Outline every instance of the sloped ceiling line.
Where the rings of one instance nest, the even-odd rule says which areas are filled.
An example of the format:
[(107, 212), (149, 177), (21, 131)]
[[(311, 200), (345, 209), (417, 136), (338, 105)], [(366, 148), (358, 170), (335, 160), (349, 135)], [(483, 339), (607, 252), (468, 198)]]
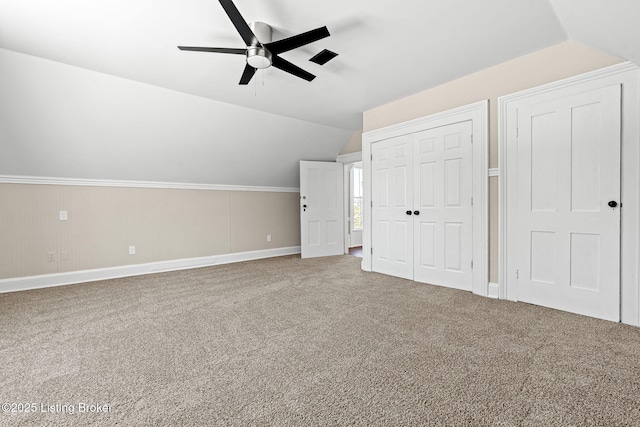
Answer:
[[(242, 42), (217, 0), (157, 1), (152, 2), (61, 0), (6, 0), (0, 3), (0, 104), (0, 174), (240, 185), (298, 187), (298, 160), (334, 160), (354, 132), (362, 128), (362, 112), (568, 39), (640, 64), (640, 26), (635, 25), (640, 13), (640, 3), (633, 0), (578, 2), (574, 0), (468, 0), (434, 1), (410, 0), (392, 8), (382, 0), (325, 1), (311, 5), (293, 0), (234, 0), (245, 19), (272, 24), (279, 38), (327, 25), (332, 36), (282, 56), (319, 76), (311, 83), (267, 68), (247, 87), (237, 86), (238, 76), (244, 66), (244, 57), (178, 51), (177, 44), (216, 46), (242, 47)], [(324, 48), (341, 54), (323, 67), (307, 60)]]

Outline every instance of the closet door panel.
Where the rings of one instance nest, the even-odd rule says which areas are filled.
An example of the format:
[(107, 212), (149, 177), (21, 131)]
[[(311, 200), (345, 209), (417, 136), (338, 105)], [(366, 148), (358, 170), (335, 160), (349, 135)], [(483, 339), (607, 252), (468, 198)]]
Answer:
[(406, 212), (412, 212), (414, 194), (413, 187), (412, 136), (401, 136), (374, 143), (372, 149), (372, 183), (373, 187), (372, 208), (372, 228), (373, 234), (372, 251), (372, 267), (373, 271), (409, 279), (413, 279), (413, 249), (414, 232), (413, 215)]
[(413, 135), (414, 151), (413, 165), (415, 171), (420, 171), (414, 175), (414, 213), (413, 218), (415, 230), (414, 237), (414, 280), (431, 284), (467, 290), (471, 290), (472, 278), (472, 123), (468, 121), (426, 130)]

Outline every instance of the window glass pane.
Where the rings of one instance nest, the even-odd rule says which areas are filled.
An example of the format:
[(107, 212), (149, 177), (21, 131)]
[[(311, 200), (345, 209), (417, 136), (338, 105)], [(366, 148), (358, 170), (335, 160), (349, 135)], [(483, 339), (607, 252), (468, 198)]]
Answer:
[(358, 198), (354, 198), (353, 211), (353, 230), (362, 230), (362, 221), (363, 217), (362, 212), (362, 199), (363, 198), (359, 197)]
[(354, 184), (354, 197), (363, 197), (363, 172), (362, 168), (355, 167), (353, 170)]
[(363, 198), (363, 169), (360, 167), (355, 167), (352, 169), (353, 183), (353, 199), (352, 216), (353, 220), (352, 229), (357, 231), (358, 230), (362, 230), (363, 214), (362, 210)]

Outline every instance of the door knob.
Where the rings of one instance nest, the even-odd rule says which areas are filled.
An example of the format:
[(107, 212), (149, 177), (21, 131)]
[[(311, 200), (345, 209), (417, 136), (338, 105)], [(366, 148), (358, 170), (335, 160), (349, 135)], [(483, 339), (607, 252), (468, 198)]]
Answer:
[(417, 210), (413, 212), (415, 216), (416, 215), (419, 215), (421, 213)]
[(406, 213), (407, 215), (411, 215), (413, 213), (409, 210), (407, 210)]
[(613, 208), (617, 207), (618, 203), (615, 201), (610, 201), (609, 203), (608, 201), (608, 206), (612, 208)]

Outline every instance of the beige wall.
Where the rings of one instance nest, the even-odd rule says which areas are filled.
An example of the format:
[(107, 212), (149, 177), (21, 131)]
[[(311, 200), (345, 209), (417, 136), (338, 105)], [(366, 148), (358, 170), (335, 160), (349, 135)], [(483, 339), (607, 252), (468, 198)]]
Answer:
[[(299, 193), (242, 192), (232, 192), (230, 205), (231, 215), (230, 231), (231, 239), (231, 253), (295, 246), (300, 246), (300, 214)], [(266, 237), (269, 233), (272, 237), (272, 242), (267, 242)]]
[[(163, 261), (300, 245), (299, 193), (290, 193), (159, 189), (48, 185), (0, 184), (0, 279)], [(68, 211), (68, 221), (58, 220), (60, 210)], [(47, 261), (48, 252), (56, 252), (56, 262)], [(136, 255), (128, 255), (129, 245), (136, 245)], [(272, 241), (267, 243), (266, 234), (272, 234)]]
[(340, 154), (348, 154), (362, 151), (362, 139), (363, 131), (361, 130), (356, 132), (355, 132), (348, 142), (345, 146)]
[[(620, 59), (572, 42), (565, 42), (546, 49), (526, 55), (431, 89), (365, 112), (363, 118), (364, 132), (373, 130), (487, 99), (489, 100), (489, 168), (498, 168), (498, 125), (497, 98), (502, 96), (622, 62)], [(490, 282), (498, 282), (498, 196), (498, 185), (497, 178), (490, 178), (490, 205), (489, 209), (490, 223), (490, 278)]]

